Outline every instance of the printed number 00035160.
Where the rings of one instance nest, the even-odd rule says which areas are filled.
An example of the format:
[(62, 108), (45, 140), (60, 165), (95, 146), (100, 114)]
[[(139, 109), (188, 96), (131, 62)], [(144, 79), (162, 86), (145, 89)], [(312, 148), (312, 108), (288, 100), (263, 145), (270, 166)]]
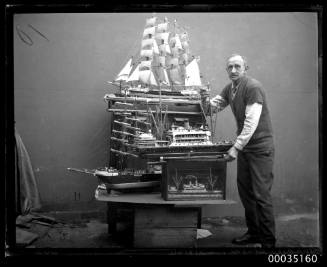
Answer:
[(304, 254), (269, 254), (268, 257), (268, 262), (271, 263), (317, 263), (318, 261), (318, 256), (315, 254), (308, 254), (302, 255)]

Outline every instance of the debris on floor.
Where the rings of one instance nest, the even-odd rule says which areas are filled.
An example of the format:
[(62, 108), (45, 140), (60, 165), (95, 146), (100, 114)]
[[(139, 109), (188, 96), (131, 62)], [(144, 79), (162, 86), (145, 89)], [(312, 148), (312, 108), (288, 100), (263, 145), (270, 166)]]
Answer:
[(204, 229), (197, 229), (197, 239), (205, 238), (211, 235), (213, 234), (208, 230)]
[[(116, 241), (112, 236), (108, 234), (108, 226), (106, 222), (103, 218), (90, 218), (72, 221), (66, 220), (62, 221), (48, 216), (42, 216), (42, 214), (30, 214), (27, 216), (19, 216), (17, 219), (17, 241), (18, 245), (29, 248), (105, 248), (124, 249), (124, 245)], [(284, 214), (276, 217), (276, 223), (277, 247), (319, 247), (319, 218), (317, 213), (308, 214), (300, 213), (298, 214)], [(225, 217), (214, 217), (202, 218), (201, 228), (197, 232), (197, 247), (202, 248), (235, 247), (240, 247), (231, 243), (232, 239), (245, 233), (247, 229), (244, 218), (239, 216), (227, 216)], [(256, 244), (244, 246), (247, 247), (256, 247)]]
[(32, 243), (39, 238), (44, 236), (54, 225), (60, 223), (54, 219), (54, 218), (34, 213), (30, 213), (25, 215), (19, 215), (16, 219), (16, 243), (18, 247), (28, 247)]
[(39, 236), (40, 235), (24, 230), (17, 227), (16, 230), (16, 242), (18, 247), (23, 247), (27, 246), (36, 240)]

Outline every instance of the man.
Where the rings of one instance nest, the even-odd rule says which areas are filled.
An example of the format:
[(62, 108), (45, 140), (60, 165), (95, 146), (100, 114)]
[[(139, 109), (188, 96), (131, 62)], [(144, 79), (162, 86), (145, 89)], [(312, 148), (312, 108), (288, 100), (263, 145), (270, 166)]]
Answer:
[(275, 224), (273, 210), (272, 200), (270, 192), (272, 186), (273, 178), (274, 147), (271, 121), (264, 92), (261, 84), (256, 80), (246, 75), (248, 67), (245, 59), (241, 55), (233, 54), (227, 61), (227, 72), (231, 81), (222, 91), (221, 93), (210, 100), (211, 107), (215, 110), (220, 111), (228, 105), (230, 105), (236, 120), (237, 126), (237, 137), (235, 143), (229, 150), (225, 158), (228, 162), (237, 158), (237, 184), (240, 198), (245, 209), (245, 217), (248, 230), (243, 236), (234, 239), (232, 243), (241, 245), (253, 243), (261, 243), (262, 247), (274, 247), (276, 242), (275, 233)]

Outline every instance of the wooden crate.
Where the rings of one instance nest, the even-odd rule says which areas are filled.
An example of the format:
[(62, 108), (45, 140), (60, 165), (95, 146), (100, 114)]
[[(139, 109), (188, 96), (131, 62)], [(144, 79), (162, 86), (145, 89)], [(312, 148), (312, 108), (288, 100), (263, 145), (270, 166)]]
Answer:
[(198, 208), (179, 208), (160, 206), (154, 206), (135, 209), (134, 230), (134, 242), (133, 246), (139, 248), (187, 248), (194, 247), (196, 243), (197, 228), (198, 222)]
[(226, 171), (227, 163), (218, 159), (194, 160), (181, 160), (177, 159), (171, 160), (168, 159), (162, 168), (162, 178), (161, 189), (163, 199), (168, 200), (186, 200), (209, 199), (226, 199)]

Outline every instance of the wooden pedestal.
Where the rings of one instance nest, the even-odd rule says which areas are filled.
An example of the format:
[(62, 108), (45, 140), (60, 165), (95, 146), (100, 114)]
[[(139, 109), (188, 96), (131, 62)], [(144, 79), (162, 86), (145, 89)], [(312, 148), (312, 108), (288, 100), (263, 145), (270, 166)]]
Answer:
[(143, 248), (187, 248), (194, 247), (196, 240), (198, 220), (198, 208), (177, 208), (171, 207), (157, 206), (155, 207), (147, 207), (135, 209), (134, 234), (134, 247)]
[(234, 204), (234, 201), (205, 199), (201, 200), (167, 201), (163, 200), (160, 193), (136, 194), (111, 195), (106, 193), (96, 194), (96, 199), (107, 203), (107, 211), (108, 233), (115, 237), (119, 241), (128, 247), (141, 248), (187, 248), (196, 247), (197, 229), (201, 229), (201, 214), (202, 206), (207, 205), (219, 205)]

